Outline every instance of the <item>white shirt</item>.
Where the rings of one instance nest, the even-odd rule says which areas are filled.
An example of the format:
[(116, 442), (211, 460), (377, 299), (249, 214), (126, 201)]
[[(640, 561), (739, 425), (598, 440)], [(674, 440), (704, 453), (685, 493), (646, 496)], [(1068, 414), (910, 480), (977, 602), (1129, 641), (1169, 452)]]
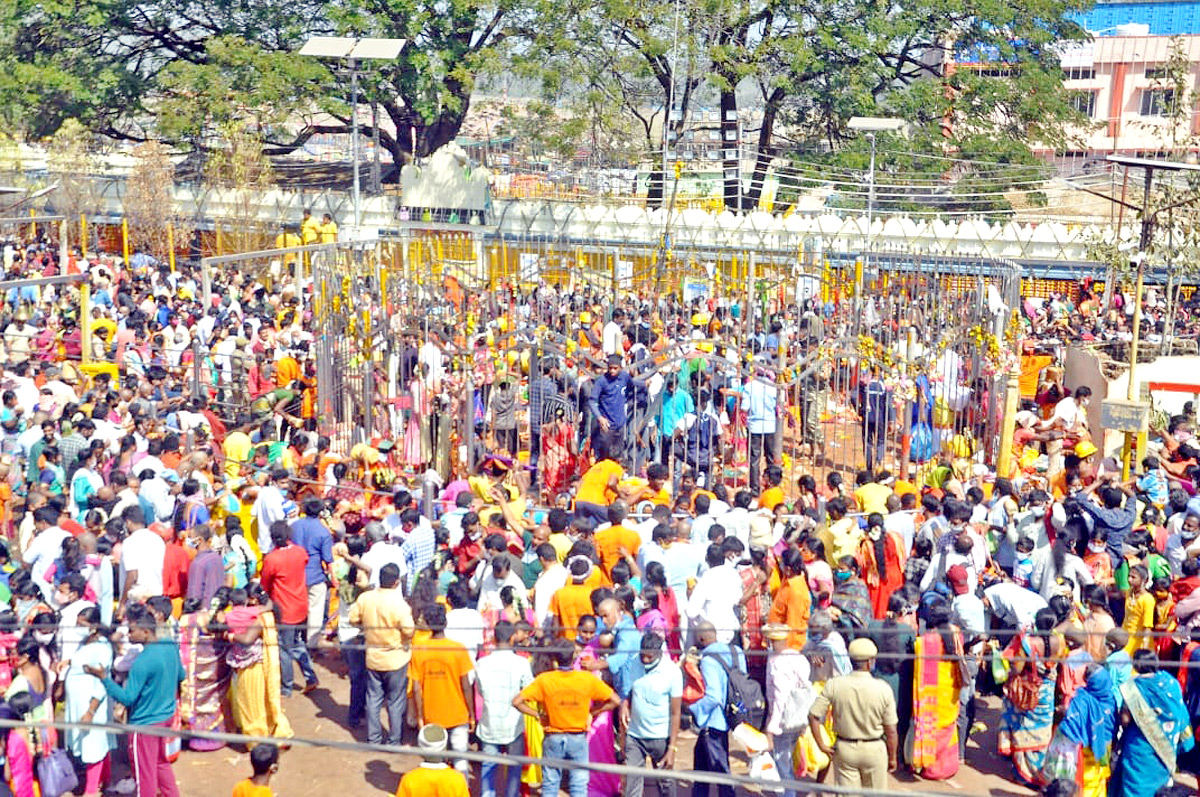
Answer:
[(908, 512), (900, 511), (887, 514), (884, 519), (884, 530), (898, 532), (904, 541), (903, 551), (912, 551), (915, 534), (915, 514)]
[(743, 508), (733, 508), (716, 522), (724, 528), (727, 537), (735, 537), (742, 542), (748, 551), (750, 543), (750, 512)]
[(622, 343), (623, 333), (620, 326), (613, 321), (609, 321), (603, 328), (602, 335), (602, 349), (605, 355), (618, 354), (623, 354), (622, 347)]
[[(260, 552), (264, 556), (273, 549), (270, 538), (270, 527), (273, 522), (286, 519), (286, 513), (284, 507), (285, 498), (281, 490), (272, 483), (262, 488), (252, 507), (252, 512), (258, 523), (258, 539)], [(378, 586), (377, 581), (373, 581), (374, 586)]]
[(1057, 402), (1051, 421), (1062, 420), (1065, 428), (1069, 430), (1074, 428), (1079, 421), (1083, 411), (1073, 396), (1069, 396)]
[(515, 569), (510, 569), (507, 575), (498, 582), (493, 575), (492, 567), (488, 564), (486, 574), (482, 578), (478, 600), (477, 609), (482, 612), (490, 608), (499, 611), (502, 607), (500, 592), (506, 586), (513, 586), (517, 601), (524, 601), (527, 596), (527, 591), (521, 578), (516, 574)]
[(381, 541), (374, 543), (361, 559), (362, 564), (370, 568), (370, 574), (369, 579), (371, 586), (378, 588), (380, 570), (389, 563), (397, 564), (402, 579), (406, 573), (407, 568), (401, 546), (391, 542)]
[(155, 478), (142, 481), (139, 488), (139, 496), (147, 501), (152, 505), (155, 517), (147, 521), (167, 521), (171, 519), (174, 508), (174, 498), (170, 493), (170, 486), (165, 479)]
[(163, 591), (163, 569), (165, 553), (165, 542), (157, 533), (144, 526), (130, 534), (123, 543), (121, 554), (122, 578), (131, 571), (137, 571), (137, 579), (134, 585), (150, 596), (162, 595)]
[(816, 696), (810, 680), (811, 667), (807, 657), (796, 650), (786, 649), (780, 653), (772, 653), (768, 656), (766, 675), (766, 695), (771, 708), (764, 731), (778, 736), (785, 731), (792, 731), (806, 727), (808, 723), (808, 714)]
[(539, 628), (543, 625), (549, 613), (549, 607), (553, 594), (567, 583), (570, 574), (561, 563), (556, 562), (540, 574), (534, 586), (534, 607), (535, 619)]
[(740, 602), (744, 588), (741, 576), (732, 563), (727, 563), (708, 570), (699, 578), (688, 601), (688, 614), (692, 622), (706, 620), (714, 625), (718, 642), (731, 643), (735, 633), (741, 627), (734, 609)]
[(86, 639), (89, 629), (77, 625), (79, 615), (84, 609), (95, 606), (94, 602), (80, 599), (60, 609), (59, 638), (61, 649), (61, 660), (70, 660)]
[(71, 536), (70, 533), (56, 526), (51, 526), (36, 535), (24, 553), (22, 558), (24, 563), (30, 566), (30, 571), (34, 582), (41, 590), (46, 600), (51, 600), (53, 592), (53, 587), (45, 578), (46, 572), (55, 559), (61, 555), (63, 541)]
[(461, 608), (448, 611), (446, 617), (445, 637), (463, 645), (473, 659), (478, 655), (478, 651), (484, 641), (483, 629), (485, 624), (483, 616), (476, 610), (468, 608)]
[(990, 605), (992, 615), (1000, 618), (1005, 622), (1016, 625), (1019, 629), (1028, 629), (1033, 627), (1034, 617), (1038, 611), (1048, 606), (1047, 602), (1037, 593), (1010, 582), (1000, 582), (984, 590), (984, 594)]

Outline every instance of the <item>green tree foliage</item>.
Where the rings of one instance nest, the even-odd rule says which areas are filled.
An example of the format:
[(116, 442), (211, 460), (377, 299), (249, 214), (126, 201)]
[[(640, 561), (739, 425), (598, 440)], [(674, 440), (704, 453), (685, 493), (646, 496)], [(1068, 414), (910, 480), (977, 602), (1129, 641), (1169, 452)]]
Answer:
[(382, 129), (381, 142), (400, 162), (414, 150), (424, 156), (455, 137), (466, 115), (477, 76), (499, 68), (511, 42), (522, 38), (535, 18), (533, 0), (356, 0), (331, 5), (308, 0), (185, 0), (181, 3), (162, 0), (10, 0), (0, 14), (0, 115), (9, 127), (37, 139), (51, 134), (68, 118), (76, 118), (95, 131), (117, 138), (204, 142), (222, 125), (232, 122), (257, 124), (269, 152), (284, 153), (302, 145), (315, 133), (344, 133), (350, 122), (350, 80), (339, 65), (298, 56), (294, 52), (312, 35), (382, 36), (408, 39), (409, 45), (395, 63), (363, 63), (362, 101), (376, 100), (399, 136)]

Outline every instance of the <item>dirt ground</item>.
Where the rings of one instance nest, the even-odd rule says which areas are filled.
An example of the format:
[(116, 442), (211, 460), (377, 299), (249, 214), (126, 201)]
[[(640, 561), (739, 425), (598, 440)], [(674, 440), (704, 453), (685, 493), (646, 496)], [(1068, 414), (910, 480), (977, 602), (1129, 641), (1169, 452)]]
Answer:
[[(394, 794), (402, 774), (416, 764), (415, 758), (302, 747), (297, 747), (283, 754), (279, 773), (272, 781), (271, 786), (278, 797), (301, 797), (314, 794), (377, 795)], [(923, 781), (903, 771), (892, 777), (892, 790), (897, 793), (924, 792), (1001, 797), (1024, 797), (1035, 793), (1013, 782), (1009, 762), (997, 754), (995, 740), (1000, 710), (998, 698), (984, 698), (977, 716), (988, 728), (968, 741), (966, 764), (953, 779), (939, 782)], [(297, 737), (347, 741), (365, 741), (365, 732), (351, 732), (345, 725), (348, 685), (335, 653), (322, 653), (316, 663), (322, 686), (307, 697), (296, 693), (285, 701), (285, 709)], [(251, 772), (247, 754), (231, 748), (209, 753), (196, 753), (185, 750), (174, 769), (183, 797), (214, 797), (231, 794), (234, 784)], [(691, 749), (695, 736), (685, 732), (676, 769), (685, 771), (691, 768)], [(745, 772), (745, 756), (735, 755), (735, 771)], [(648, 793), (654, 794), (652, 785), (647, 783)], [(472, 782), (472, 792), (477, 794), (477, 785)]]

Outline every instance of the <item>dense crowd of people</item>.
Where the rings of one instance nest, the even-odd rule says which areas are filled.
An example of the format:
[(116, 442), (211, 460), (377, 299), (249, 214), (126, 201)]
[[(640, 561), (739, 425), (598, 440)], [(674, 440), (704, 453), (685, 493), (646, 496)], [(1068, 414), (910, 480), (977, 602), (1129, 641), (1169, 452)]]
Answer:
[[(757, 778), (828, 779), (844, 787), (885, 789), (898, 766), (932, 781), (956, 775), (989, 694), (1001, 698), (998, 745), (1020, 782), (1056, 795), (1151, 795), (1197, 765), (1191, 734), (1200, 714), (1200, 518), (1200, 444), (1189, 412), (1169, 418), (1131, 479), (1101, 453), (1087, 417), (1092, 390), (1064, 382), (1061, 347), (1080, 317), (1119, 334), (1126, 316), (1105, 317), (1085, 285), (1078, 306), (1061, 297), (1023, 307), (1022, 396), (1010, 472), (996, 473), (987, 396), (1003, 373), (968, 363), (966, 343), (935, 344), (947, 307), (919, 299), (870, 301), (878, 347), (849, 363), (821, 347), (859, 327), (843, 301), (622, 300), (613, 305), (589, 290), (469, 295), (449, 281), (440, 300), (467, 320), (462, 327), (390, 317), (392, 337), (378, 355), (378, 416), (351, 440), (328, 436), (318, 412), (314, 334), (307, 284), (232, 271), (211, 275), (213, 302), (203, 305), (196, 269), (172, 270), (145, 254), (59, 258), (50, 245), (7, 246), (10, 280), (72, 272), (90, 285), (90, 318), (81, 318), (78, 286), (15, 287), (5, 296), (0, 413), (0, 645), (0, 719), (34, 721), (2, 730), (7, 788), (20, 797), (54, 790), (47, 778), (77, 776), (84, 795), (100, 795), (126, 765), (142, 797), (179, 794), (172, 767), (180, 743), (153, 727), (176, 729), (193, 752), (223, 748), (220, 732), (285, 741), (293, 736), (284, 699), (320, 688), (315, 656), (336, 655), (350, 678), (345, 723), (375, 745), (414, 742), (428, 757), (399, 783), (397, 794), (556, 794), (641, 797), (647, 767), (672, 771), (688, 737), (693, 771), (730, 774), (730, 750), (744, 750)], [(444, 759), (468, 750), (574, 762), (625, 763), (630, 774)], [(838, 467), (826, 435), (835, 412), (855, 418), (857, 471)], [(253, 774), (234, 794), (268, 795), (280, 748), (250, 743)], [(688, 773), (656, 783), (673, 794)], [(799, 453), (784, 467), (783, 439)], [(74, 723), (62, 734), (39, 721)]]

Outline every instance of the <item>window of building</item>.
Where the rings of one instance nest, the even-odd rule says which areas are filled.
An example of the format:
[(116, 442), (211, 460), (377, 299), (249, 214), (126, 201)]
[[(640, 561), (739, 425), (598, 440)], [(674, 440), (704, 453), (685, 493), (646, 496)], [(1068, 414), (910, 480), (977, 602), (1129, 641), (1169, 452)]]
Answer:
[(1167, 77), (1167, 68), (1163, 66), (1157, 67), (1147, 67), (1145, 74), (1146, 78), (1150, 80), (1160, 80)]
[(1174, 104), (1174, 91), (1170, 89), (1143, 89), (1141, 97), (1141, 105), (1140, 112), (1142, 116), (1153, 116), (1162, 117), (1167, 116), (1172, 112)]
[(1093, 118), (1095, 114), (1096, 99), (1098, 91), (1075, 90), (1070, 92), (1070, 104), (1073, 109), (1089, 118)]
[(1094, 68), (1088, 67), (1073, 67), (1064, 69), (1064, 79), (1069, 80), (1088, 80), (1095, 78), (1095, 72)]

